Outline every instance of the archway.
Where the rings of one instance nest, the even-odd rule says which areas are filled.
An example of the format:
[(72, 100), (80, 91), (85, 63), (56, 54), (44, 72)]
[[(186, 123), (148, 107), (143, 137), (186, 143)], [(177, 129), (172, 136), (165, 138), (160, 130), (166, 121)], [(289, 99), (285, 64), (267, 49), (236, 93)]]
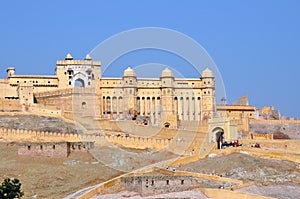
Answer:
[(222, 148), (222, 144), (224, 139), (224, 129), (221, 128), (221, 127), (216, 127), (213, 131), (214, 136), (215, 134), (215, 141), (217, 142), (217, 146), (219, 150), (220, 149)]
[(170, 127), (170, 123), (168, 122), (166, 122), (162, 125), (166, 128), (169, 128)]
[(81, 79), (79, 78), (75, 80), (75, 85), (74, 83), (75, 87), (85, 87), (84, 80)]

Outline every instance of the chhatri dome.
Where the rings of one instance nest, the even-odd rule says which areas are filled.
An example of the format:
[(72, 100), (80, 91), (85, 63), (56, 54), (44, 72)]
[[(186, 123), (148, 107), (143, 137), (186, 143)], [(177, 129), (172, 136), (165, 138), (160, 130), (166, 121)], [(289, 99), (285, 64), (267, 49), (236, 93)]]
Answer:
[(91, 56), (88, 54), (87, 54), (85, 58), (85, 60), (92, 60)]
[(161, 75), (161, 77), (174, 77), (173, 73), (172, 72), (167, 66), (162, 72)]
[(65, 60), (73, 60), (73, 58), (71, 54), (69, 52), (66, 56)]
[(128, 67), (125, 71), (124, 69), (124, 76), (123, 74), (124, 78), (126, 76), (136, 76), (136, 74), (134, 70), (129, 66)]
[(214, 76), (213, 72), (207, 67), (202, 73), (202, 77), (209, 78), (213, 78)]

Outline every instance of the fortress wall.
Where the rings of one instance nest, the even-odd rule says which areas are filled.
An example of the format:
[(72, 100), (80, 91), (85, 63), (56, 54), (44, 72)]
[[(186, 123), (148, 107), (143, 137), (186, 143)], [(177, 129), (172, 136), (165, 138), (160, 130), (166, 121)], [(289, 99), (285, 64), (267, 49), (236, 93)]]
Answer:
[[(172, 138), (176, 139), (177, 138), (194, 139), (196, 132), (190, 130), (176, 129), (160, 127), (144, 125), (139, 125), (135, 124), (135, 121), (116, 121), (102, 120), (98, 120), (99, 126), (101, 129), (113, 131), (118, 132), (128, 132), (134, 135), (148, 137), (154, 137), (158, 139), (168, 139)], [(208, 128), (206, 127), (208, 126), (197, 127), (202, 131), (197, 132), (200, 134), (204, 136), (200, 136), (198, 137), (202, 139), (206, 136), (207, 131), (203, 131)]]
[(0, 111), (21, 111), (22, 109), (22, 107), (19, 100), (17, 99), (7, 99), (1, 98), (0, 101)]
[(251, 139), (256, 140), (273, 140), (273, 134), (261, 134), (251, 133), (250, 135)]
[(140, 149), (151, 148), (156, 150), (160, 150), (167, 147), (168, 149), (173, 148), (177, 149), (178, 148), (184, 148), (190, 144), (183, 141), (170, 140), (166, 139), (142, 138), (138, 137), (125, 137), (107, 136), (85, 135), (71, 134), (47, 132), (43, 132), (27, 130), (22, 130), (8, 129), (0, 128), (0, 137), (9, 140), (20, 141), (43, 142), (94, 142), (98, 144), (107, 144), (107, 142), (118, 145), (121, 145), (125, 147), (132, 148)]
[(293, 153), (300, 154), (300, 150), (299, 146), (300, 144), (300, 140), (255, 140), (241, 139), (243, 140), (239, 140), (239, 142), (249, 146), (253, 145), (253, 146), (257, 143), (259, 143), (262, 148), (267, 148), (273, 150), (277, 150), (289, 153)]
[(44, 97), (50, 97), (66, 95), (75, 94), (95, 94), (96, 89), (91, 87), (70, 87), (72, 88), (55, 89), (57, 90), (41, 92), (34, 93), (34, 94), (37, 98)]
[(62, 114), (61, 115), (61, 110), (57, 109), (56, 107), (50, 106), (43, 106), (45, 107), (39, 106), (32, 106), (31, 108), (31, 112), (43, 114), (48, 114), (61, 116)]
[(251, 120), (249, 126), (250, 130), (249, 131), (250, 133), (263, 134), (274, 134), (274, 139), (300, 139), (300, 120)]
[(0, 79), (0, 98), (10, 97), (15, 96), (15, 97), (18, 96), (17, 91), (17, 90), (16, 86), (13, 86), (9, 85), (9, 80), (7, 79)]
[(56, 133), (54, 132), (45, 132), (28, 130), (10, 129), (1, 128), (0, 131), (0, 137), (1, 137), (7, 140), (22, 141), (42, 142), (61, 142), (68, 141), (72, 142), (81, 141), (79, 135), (75, 134)]

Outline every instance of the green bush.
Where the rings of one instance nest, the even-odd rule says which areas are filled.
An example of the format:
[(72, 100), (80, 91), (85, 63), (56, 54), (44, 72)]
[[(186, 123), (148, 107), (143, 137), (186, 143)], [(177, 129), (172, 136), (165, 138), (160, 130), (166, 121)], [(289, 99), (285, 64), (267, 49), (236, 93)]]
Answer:
[(21, 190), (21, 184), (19, 180), (15, 178), (10, 179), (8, 178), (4, 180), (0, 186), (0, 199), (10, 199), (21, 198), (24, 194)]

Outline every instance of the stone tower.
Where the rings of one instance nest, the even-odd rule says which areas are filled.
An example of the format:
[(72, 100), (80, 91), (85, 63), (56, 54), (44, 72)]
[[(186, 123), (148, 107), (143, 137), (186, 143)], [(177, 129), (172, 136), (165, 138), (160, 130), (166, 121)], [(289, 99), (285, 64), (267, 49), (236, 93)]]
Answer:
[(177, 113), (176, 115), (173, 108), (174, 100), (174, 76), (172, 72), (169, 68), (166, 67), (162, 72), (160, 77), (161, 83), (161, 94), (162, 98), (161, 103), (162, 110), (161, 111), (161, 118), (164, 126), (168, 126), (172, 125), (173, 126), (177, 126)]
[(202, 118), (200, 119), (205, 120), (206, 120), (213, 117), (213, 113), (214, 114), (216, 110), (215, 93), (215, 80), (213, 72), (208, 68), (206, 68), (202, 73), (202, 78), (201, 76), (203, 86), (202, 95)]
[(84, 87), (92, 87), (97, 88), (98, 83), (100, 78), (101, 78), (101, 63), (97, 61), (93, 61), (90, 55), (86, 55), (85, 59), (83, 60), (73, 60), (73, 58), (71, 54), (67, 54), (65, 60), (58, 60), (56, 63), (56, 74), (59, 80), (59, 84), (58, 87), (61, 88), (65, 88), (77, 86)]
[(124, 102), (124, 116), (127, 117), (134, 117), (132, 116), (136, 114), (135, 100), (137, 83), (137, 79), (135, 71), (129, 66), (124, 72), (123, 77), (123, 84)]

